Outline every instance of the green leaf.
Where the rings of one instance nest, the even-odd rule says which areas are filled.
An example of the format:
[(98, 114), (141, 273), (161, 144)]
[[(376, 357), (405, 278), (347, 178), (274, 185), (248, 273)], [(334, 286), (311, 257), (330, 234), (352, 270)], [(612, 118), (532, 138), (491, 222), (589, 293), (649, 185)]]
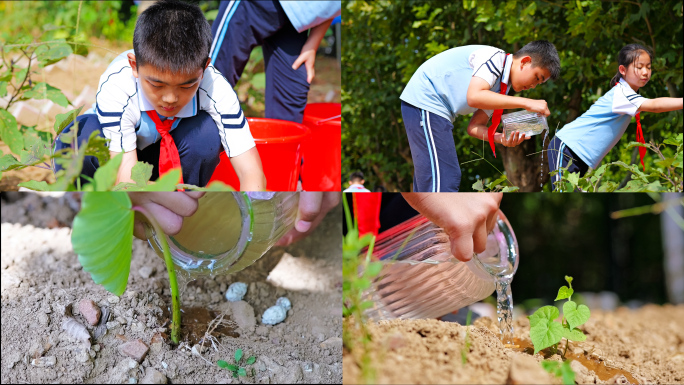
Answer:
[(245, 368), (239, 368), (237, 373), (238, 373), (239, 376), (247, 376), (247, 374)]
[(147, 182), (150, 180), (153, 170), (153, 166), (145, 162), (139, 161), (132, 167), (131, 173), (131, 178), (138, 186), (143, 187), (147, 186)]
[(234, 355), (235, 361), (235, 362), (239, 364), (239, 362), (243, 355), (243, 351), (241, 349), (237, 349)]
[(578, 329), (572, 329), (572, 330), (567, 327), (563, 327), (563, 337), (569, 340), (576, 341), (585, 341), (586, 339), (586, 335), (584, 335), (582, 331)]
[(15, 157), (10, 154), (6, 154), (1, 157), (0, 158), (0, 171), (6, 171), (14, 169), (23, 166), (21, 162), (18, 161)]
[(39, 62), (39, 66), (42, 67), (52, 64), (59, 61), (68, 56), (73, 52), (69, 44), (63, 43), (59, 43), (55, 44), (47, 44), (37, 47), (35, 53)]
[(123, 151), (95, 171), (94, 178), (94, 191), (107, 191), (111, 189), (116, 182), (117, 175), (123, 158)]
[(82, 208), (73, 221), (72, 234), (71, 239), (74, 251), (85, 271), (90, 273), (95, 283), (103, 285), (105, 289), (118, 296), (124, 293), (127, 284), (131, 263), (134, 215), (131, 201), (127, 193), (117, 192), (85, 192), (82, 197)]
[(554, 306), (543, 306), (536, 311), (531, 315), (527, 317), (530, 321), (530, 326), (534, 326), (539, 322), (551, 320), (555, 320), (560, 314), (559, 310)]
[(478, 179), (472, 186), (473, 190), (479, 191), (483, 191), (484, 189), (482, 180)]
[(0, 98), (5, 97), (7, 94), (7, 90), (8, 82), (6, 81), (0, 81)]
[(150, 184), (145, 187), (144, 191), (176, 191), (176, 186), (180, 180), (181, 172), (182, 171), (178, 168), (171, 170), (157, 180), (154, 184)]
[(670, 137), (664, 140), (663, 143), (666, 144), (677, 146), (682, 145), (683, 138), (683, 134), (680, 133), (680, 134), (673, 138), (674, 137)]
[(22, 182), (18, 184), (18, 187), (23, 187), (36, 191), (51, 191), (51, 187), (48, 183), (44, 181), (39, 181), (31, 180), (26, 182)]
[(565, 276), (565, 280), (567, 281), (570, 286), (571, 287), (572, 287), (571, 282), (572, 284), (573, 278), (574, 277), (569, 276)]
[(587, 306), (582, 304), (578, 306), (574, 301), (567, 301), (563, 306), (564, 315), (566, 319), (571, 330), (578, 326), (583, 324), (589, 320), (590, 316), (590, 311)]
[(84, 106), (81, 106), (77, 108), (62, 114), (57, 114), (55, 118), (54, 131), (55, 129), (55, 136), (57, 136), (77, 117)]
[(215, 20), (218, 14), (218, 10), (213, 10), (209, 11), (204, 14), (206, 19), (209, 20)]
[(246, 362), (246, 365), (250, 365), (255, 363), (256, 359), (256, 357), (254, 356), (252, 356), (248, 358)]
[(562, 380), (564, 385), (574, 385), (575, 383), (575, 373), (571, 367), (569, 361), (564, 361), (560, 368)]
[(573, 188), (574, 189), (579, 183), (579, 173), (567, 173), (567, 180), (572, 184)]
[(222, 360), (218, 360), (217, 363), (217, 365), (221, 368), (227, 369), (229, 365), (226, 361)]
[(0, 137), (4, 143), (8, 146), (13, 153), (18, 155), (24, 148), (24, 141), (22, 133), (19, 130), (15, 117), (5, 109), (0, 109)]
[(382, 269), (383, 265), (381, 262), (370, 262), (367, 267), (364, 273), (364, 277), (371, 278), (375, 277), (379, 274)]
[(24, 93), (23, 96), (27, 98), (31, 98), (39, 100), (46, 98), (61, 106), (66, 108), (69, 104), (68, 100), (64, 94), (59, 89), (47, 84), (43, 82), (39, 82), (32, 89)]
[(545, 348), (549, 347), (558, 343), (562, 338), (563, 332), (563, 328), (561, 324), (552, 320), (558, 317), (559, 313), (558, 309), (552, 306), (544, 306), (528, 317), (530, 321), (530, 337), (535, 349), (534, 354)]
[(253, 88), (260, 90), (265, 88), (265, 74), (264, 72), (260, 72), (255, 74), (251, 77), (250, 83)]
[(566, 286), (562, 286), (559, 290), (556, 298), (554, 301), (570, 298), (574, 292), (573, 289), (569, 288)]
[(103, 165), (110, 161), (110, 152), (107, 144), (108, 140), (102, 136), (97, 132), (93, 131), (91, 134), (86, 144), (81, 146), (80, 150), (85, 151), (85, 156), (93, 156), (97, 157), (99, 164)]

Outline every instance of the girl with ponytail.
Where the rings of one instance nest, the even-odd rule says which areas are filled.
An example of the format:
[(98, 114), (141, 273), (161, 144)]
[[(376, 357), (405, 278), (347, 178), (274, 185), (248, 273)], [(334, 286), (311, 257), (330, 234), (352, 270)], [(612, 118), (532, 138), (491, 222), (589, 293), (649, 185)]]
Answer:
[[(626, 130), (633, 116), (637, 119), (637, 141), (645, 143), (641, 128), (640, 111), (659, 113), (683, 109), (683, 99), (666, 97), (651, 99), (644, 98), (637, 91), (651, 79), (652, 54), (648, 48), (638, 44), (628, 44), (621, 49), (618, 55), (618, 67), (616, 75), (610, 80), (611, 89), (602, 96), (582, 115), (562, 128), (551, 141), (548, 148), (549, 172), (554, 171), (562, 167), (567, 168), (568, 172), (579, 172), (581, 178), (587, 172), (589, 167), (596, 169), (607, 153), (615, 146)], [(641, 166), (645, 168), (643, 160), (647, 148), (639, 147)], [(555, 182), (561, 181), (561, 172), (552, 178), (552, 189), (556, 188)]]

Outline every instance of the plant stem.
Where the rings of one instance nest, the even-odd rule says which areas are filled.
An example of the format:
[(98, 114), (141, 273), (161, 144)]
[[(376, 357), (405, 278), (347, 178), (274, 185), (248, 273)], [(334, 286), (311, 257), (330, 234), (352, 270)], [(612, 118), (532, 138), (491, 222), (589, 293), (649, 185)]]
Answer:
[(181, 319), (179, 293), (177, 280), (173, 262), (166, 239), (162, 230), (155, 218), (145, 209), (139, 206), (135, 206), (131, 209), (141, 212), (145, 216), (152, 225), (156, 233), (160, 235), (159, 238), (162, 245), (162, 249), (169, 277), (172, 300), (172, 313), (171, 336), (172, 342), (177, 345), (179, 342)]
[(562, 355), (563, 358), (565, 358), (567, 351), (569, 343), (569, 341), (570, 340), (566, 339), (566, 344), (565, 349)]

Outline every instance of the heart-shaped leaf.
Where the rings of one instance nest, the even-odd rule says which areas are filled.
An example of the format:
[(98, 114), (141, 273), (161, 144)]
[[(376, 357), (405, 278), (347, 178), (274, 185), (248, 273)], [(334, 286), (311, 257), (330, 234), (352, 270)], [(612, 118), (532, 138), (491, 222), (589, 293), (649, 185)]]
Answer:
[(530, 326), (535, 326), (538, 322), (545, 321), (552, 321), (557, 318), (560, 314), (559, 310), (554, 306), (543, 306), (536, 311), (531, 315), (527, 317), (530, 321)]
[(563, 337), (569, 340), (576, 341), (585, 341), (586, 339), (586, 335), (584, 335), (582, 331), (578, 329), (574, 329), (570, 330), (571, 329), (563, 327)]
[(570, 298), (574, 292), (574, 290), (565, 286), (562, 286), (559, 290), (556, 298), (554, 301)]
[(564, 328), (557, 322), (547, 319), (543, 319), (538, 321), (535, 325), (530, 327), (530, 337), (534, 347), (534, 354), (545, 348), (549, 347), (558, 343), (563, 338)]
[(574, 328), (587, 322), (590, 317), (590, 312), (589, 308), (585, 305), (578, 305), (573, 301), (567, 301), (563, 306), (564, 315), (568, 323), (570, 330), (574, 329)]
[(87, 192), (83, 194), (81, 210), (74, 220), (71, 240), (73, 248), (84, 270), (90, 273), (95, 283), (103, 285), (105, 289), (118, 296), (124, 293), (127, 284), (131, 263), (134, 216), (130, 199), (126, 193), (118, 192)]

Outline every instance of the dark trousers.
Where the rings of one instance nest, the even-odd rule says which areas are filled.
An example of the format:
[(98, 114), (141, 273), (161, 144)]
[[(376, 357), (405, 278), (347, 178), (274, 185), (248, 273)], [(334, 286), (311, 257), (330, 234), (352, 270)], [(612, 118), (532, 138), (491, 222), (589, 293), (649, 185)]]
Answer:
[[(549, 165), (549, 172), (553, 172), (561, 167), (567, 168), (567, 171), (572, 173), (579, 172), (581, 178), (588, 170), (588, 165), (583, 161), (566, 145), (558, 137), (554, 137), (550, 142), (547, 150)], [(562, 173), (560, 172), (550, 178), (552, 190), (556, 189), (555, 182), (561, 181)], [(571, 166), (567, 166), (571, 161)]]
[(401, 106), (402, 115), (410, 146), (414, 167), (414, 192), (458, 192), (461, 179), (461, 173), (452, 132), (453, 126), (449, 120), (425, 110), (420, 109), (412, 105), (402, 101)]
[(243, 1), (221, 1), (217, 17), (212, 26), (212, 33), (214, 37), (214, 46), (210, 54), (213, 64), (226, 78), (233, 87), (237, 84), (247, 63), (253, 48), (259, 45), (263, 48), (266, 81), (265, 104), (265, 117), (301, 123), (309, 89), (305, 65), (301, 65), (297, 70), (292, 70), (292, 65), (299, 55), (308, 35), (306, 31), (299, 33), (294, 28), (277, 0), (265, 1)]
[[(219, 161), (220, 154), (223, 149), (216, 124), (208, 113), (200, 111), (196, 116), (182, 119), (171, 133), (179, 152), (184, 183), (204, 187), (209, 181)], [(78, 117), (78, 139), (79, 147), (86, 143), (92, 132), (97, 132), (99, 136), (103, 136), (97, 114), (86, 114)], [(159, 176), (159, 168), (160, 140), (142, 150), (137, 150), (138, 161), (142, 161), (153, 165), (153, 170), (151, 180), (156, 180)], [(94, 156), (86, 156), (83, 165), (82, 174), (92, 178), (99, 165), (98, 159)], [(72, 146), (61, 142), (58, 138), (55, 151)], [(72, 122), (63, 132), (70, 132), (73, 126)], [(81, 185), (88, 183), (86, 179), (81, 178)], [(60, 170), (62, 166), (56, 165), (56, 171)]]

